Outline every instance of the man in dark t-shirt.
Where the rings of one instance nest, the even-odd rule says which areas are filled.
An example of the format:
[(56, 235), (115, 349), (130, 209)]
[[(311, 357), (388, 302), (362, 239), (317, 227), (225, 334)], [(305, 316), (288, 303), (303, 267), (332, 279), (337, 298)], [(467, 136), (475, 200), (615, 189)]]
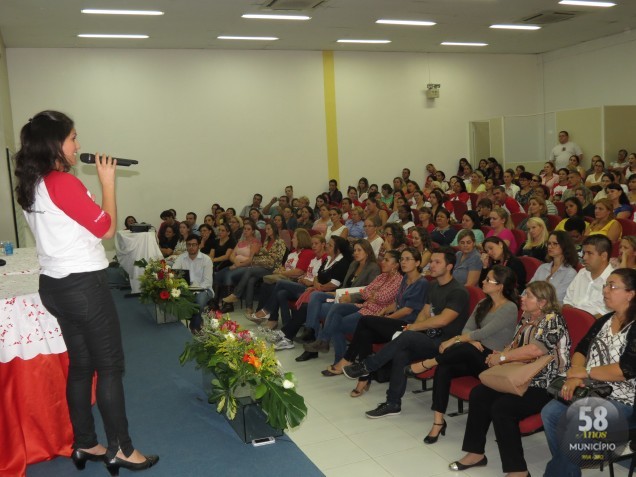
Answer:
[(387, 391), (387, 401), (381, 404), (375, 409), (366, 413), (367, 417), (376, 418), (399, 414), (401, 410), (401, 399), (406, 390), (406, 376), (403, 369), (413, 361), (428, 359), (437, 356), (441, 342), (460, 334), (469, 316), (469, 296), (465, 287), (451, 276), (455, 263), (455, 253), (452, 248), (442, 247), (433, 252), (430, 262), (430, 275), (437, 279), (430, 286), (427, 302), (414, 323), (406, 326), (401, 334), (376, 354), (367, 358), (361, 362), (344, 367), (344, 372), (347, 377), (354, 378), (364, 377), (379, 369), (387, 363), (392, 362), (390, 385)]

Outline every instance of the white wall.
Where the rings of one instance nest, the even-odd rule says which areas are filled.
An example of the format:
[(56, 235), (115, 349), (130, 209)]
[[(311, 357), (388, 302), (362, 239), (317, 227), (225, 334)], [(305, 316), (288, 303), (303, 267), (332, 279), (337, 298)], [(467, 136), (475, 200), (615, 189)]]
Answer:
[[(297, 194), (315, 195), (327, 187), (327, 168), (322, 59), (321, 52), (186, 50), (31, 49), (9, 49), (8, 62), (15, 130), (37, 111), (52, 108), (67, 112), (75, 119), (83, 152), (107, 151), (116, 156), (141, 160), (139, 167), (121, 171), (118, 184), (119, 221), (129, 214), (157, 224), (159, 211), (173, 206), (181, 219), (189, 209), (204, 215), (212, 202), (238, 207), (245, 205), (256, 190), (267, 196), (281, 193), (284, 186), (293, 183)], [(472, 119), (535, 112), (541, 102), (535, 55), (439, 55), (337, 52), (335, 56), (336, 99), (341, 183), (343, 187), (365, 174), (371, 182), (388, 182), (405, 167), (411, 167), (415, 179), (421, 182), (425, 163), (433, 162), (452, 171), (460, 157), (469, 155), (468, 121)], [(98, 189), (92, 166), (80, 166), (79, 175), (93, 191)], [(423, 93), (428, 82), (442, 83), (441, 98), (427, 101)]]
[(576, 46), (541, 55), (540, 60), (543, 64), (545, 96), (544, 109), (548, 111), (594, 107), (606, 105), (636, 105), (636, 64), (633, 60), (636, 56), (636, 32), (630, 31), (618, 35), (584, 43)]
[[(285, 185), (294, 184), (297, 191), (315, 196), (327, 186), (324, 108), (322, 98), (322, 58), (320, 53), (178, 50), (9, 49), (8, 60), (15, 125), (18, 130), (30, 116), (43, 109), (58, 109), (68, 113), (75, 120), (83, 152), (107, 151), (115, 156), (140, 160), (139, 166), (121, 172), (118, 179), (119, 222), (128, 214), (158, 224), (161, 210), (174, 207), (181, 219), (189, 209), (198, 212), (201, 220), (213, 202), (239, 207), (251, 202), (252, 193), (259, 191), (266, 197), (282, 194)], [(93, 166), (79, 166), (79, 175), (93, 191), (99, 192)]]
[[(421, 184), (426, 163), (433, 162), (447, 172), (456, 172), (459, 157), (469, 157), (470, 146), (469, 121), (503, 115), (536, 113), (540, 104), (538, 73), (536, 57), (532, 55), (353, 53), (336, 53), (336, 85), (341, 173), (342, 184), (357, 182), (362, 170), (370, 181), (388, 181), (400, 173), (403, 167), (409, 167), (414, 178)], [(427, 100), (424, 93), (428, 82), (441, 84), (440, 99)]]

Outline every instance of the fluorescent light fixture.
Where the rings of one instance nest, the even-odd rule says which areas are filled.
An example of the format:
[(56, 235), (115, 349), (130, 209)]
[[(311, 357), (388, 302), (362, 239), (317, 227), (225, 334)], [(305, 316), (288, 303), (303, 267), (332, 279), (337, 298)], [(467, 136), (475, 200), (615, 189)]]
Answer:
[(336, 41), (339, 43), (349, 43), (370, 44), (387, 44), (392, 42), (389, 40), (377, 40), (357, 39), (340, 39)]
[(610, 2), (597, 1), (575, 0), (561, 0), (558, 4), (567, 5), (581, 6), (598, 7), (612, 7), (617, 4)]
[(291, 15), (269, 14), (244, 14), (241, 18), (252, 19), (260, 19), (283, 20), (293, 20), (304, 21), (312, 19), (310, 16), (300, 15)]
[(503, 24), (495, 24), (490, 26), (490, 28), (495, 29), (501, 29), (524, 30), (538, 30), (542, 28), (540, 26), (532, 25), (523, 25)]
[(432, 26), (437, 24), (435, 22), (427, 21), (405, 20), (383, 19), (379, 19), (375, 22), (378, 24), (406, 25), (409, 26)]
[(132, 34), (78, 34), (77, 36), (81, 38), (95, 38), (116, 39), (146, 39), (150, 37), (148, 35)]
[(442, 42), (441, 45), (448, 46), (475, 46), (480, 47), (489, 45), (487, 44), (489, 43), (468, 42)]
[(263, 37), (241, 36), (218, 36), (217, 39), (226, 40), (244, 40), (265, 41), (274, 41), (280, 39), (276, 37)]
[(94, 14), (117, 15), (142, 15), (155, 16), (164, 15), (164, 12), (160, 11), (140, 10), (124, 10), (102, 9), (82, 9), (80, 13), (89, 14)]

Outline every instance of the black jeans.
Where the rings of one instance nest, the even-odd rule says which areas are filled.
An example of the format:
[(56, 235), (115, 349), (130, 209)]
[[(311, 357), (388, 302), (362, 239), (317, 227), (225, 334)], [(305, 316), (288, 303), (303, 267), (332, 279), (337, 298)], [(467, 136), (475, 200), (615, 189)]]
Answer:
[(361, 361), (373, 353), (373, 344), (378, 343), (385, 343), (389, 342), (396, 331), (401, 331), (404, 326), (408, 322), (398, 319), (393, 319), (384, 317), (370, 316), (363, 316), (358, 322), (351, 341), (344, 357), (347, 361), (354, 362), (358, 357)]
[(69, 358), (69, 369), (67, 385), (67, 400), (75, 439), (74, 448), (90, 448), (98, 444), (91, 407), (91, 391), (93, 374), (97, 372), (97, 403), (102, 417), (107, 438), (107, 456), (112, 459), (119, 449), (128, 457), (134, 450), (128, 431), (122, 377), (124, 370), (124, 357), (119, 322), (115, 306), (109, 289), (105, 270), (75, 274), (59, 279), (40, 274), (39, 293), (44, 306), (59, 321)]
[(391, 367), (390, 384), (386, 394), (388, 403), (401, 405), (401, 400), (406, 390), (407, 382), (407, 378), (404, 372), (404, 367), (416, 360), (422, 360), (435, 357), (438, 353), (439, 346), (442, 342), (441, 338), (431, 338), (423, 332), (415, 331), (405, 331), (395, 339), (391, 341), (376, 354), (365, 359), (364, 363), (369, 371), (376, 371), (391, 360)]
[(483, 454), (485, 449), (486, 437), (491, 421), (494, 428), (504, 473), (527, 471), (527, 467), (524, 456), (519, 425), (519, 421), (531, 415), (539, 413), (542, 409), (551, 399), (544, 388), (530, 387), (523, 396), (519, 396), (498, 392), (482, 384), (472, 390), (469, 401), (469, 411), (463, 443), (462, 450), (469, 453)]
[(485, 347), (483, 353), (470, 343), (460, 343), (447, 348), (444, 352), (436, 357), (437, 365), (433, 381), (432, 400), (431, 410), (445, 414), (447, 409), (449, 398), (451, 383), (453, 378), (464, 376), (472, 376), (476, 377), (488, 367), (485, 363), (486, 357), (493, 352)]

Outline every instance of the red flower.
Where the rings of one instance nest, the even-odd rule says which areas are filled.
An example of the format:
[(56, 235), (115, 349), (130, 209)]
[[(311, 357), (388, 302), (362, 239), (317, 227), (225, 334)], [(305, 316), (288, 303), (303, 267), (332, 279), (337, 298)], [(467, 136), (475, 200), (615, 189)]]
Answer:
[(164, 272), (162, 271), (158, 271), (157, 274), (159, 280), (163, 280), (164, 278)]
[(249, 354), (244, 354), (243, 358), (242, 359), (243, 362), (247, 362), (251, 359), (250, 358)]
[(166, 290), (162, 290), (159, 295), (162, 300), (166, 300), (170, 298), (170, 292), (169, 292)]

